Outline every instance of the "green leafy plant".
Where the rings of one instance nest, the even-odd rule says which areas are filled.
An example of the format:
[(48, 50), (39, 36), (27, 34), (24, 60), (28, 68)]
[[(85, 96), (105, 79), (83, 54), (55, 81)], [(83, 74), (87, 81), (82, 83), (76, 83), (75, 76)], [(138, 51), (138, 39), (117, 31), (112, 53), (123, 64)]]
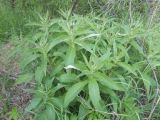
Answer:
[[(140, 98), (135, 94), (139, 91), (139, 87), (143, 87), (147, 92), (148, 98), (154, 86), (154, 80), (150, 79), (148, 75), (151, 74), (151, 70), (144, 70), (148, 64), (145, 60), (146, 54), (140, 43), (142, 39), (146, 37), (145, 28), (143, 22), (138, 21), (130, 23), (126, 23), (123, 21), (104, 16), (89, 15), (84, 17), (75, 15), (71, 16), (69, 14), (62, 13), (62, 18), (56, 19), (49, 19), (48, 13), (44, 18), (39, 14), (40, 21), (38, 24), (33, 22), (26, 25), (31, 27), (35, 30), (30, 35), (26, 36), (16, 49), (21, 51), (21, 66), (23, 73), (17, 81), (17, 84), (24, 82), (29, 82), (30, 80), (34, 80), (36, 84), (35, 89), (29, 91), (34, 94), (33, 98), (26, 110), (35, 114), (35, 119), (44, 119), (51, 120), (55, 119), (74, 120), (78, 119), (83, 120), (102, 119), (113, 119), (117, 117), (127, 119), (134, 117), (135, 120), (139, 118), (140, 114), (140, 110), (139, 103), (135, 100)], [(147, 55), (150, 50), (146, 49)], [(147, 40), (145, 44), (150, 45)], [(133, 106), (131, 110), (129, 106)]]
[(18, 118), (18, 113), (17, 108), (13, 107), (15, 108), (11, 108), (13, 109), (9, 112), (8, 113), (8, 117), (9, 115), (8, 119), (11, 120), (17, 120)]

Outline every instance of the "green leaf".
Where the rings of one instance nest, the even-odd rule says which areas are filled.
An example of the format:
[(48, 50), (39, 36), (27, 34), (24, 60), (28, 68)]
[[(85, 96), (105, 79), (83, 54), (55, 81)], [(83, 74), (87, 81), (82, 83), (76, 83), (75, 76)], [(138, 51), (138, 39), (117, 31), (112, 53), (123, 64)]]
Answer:
[(41, 67), (37, 67), (36, 71), (35, 72), (35, 80), (40, 83), (41, 83), (44, 75), (43, 69)]
[(77, 116), (76, 115), (72, 115), (70, 118), (70, 120), (78, 120)]
[(70, 88), (68, 90), (65, 96), (64, 101), (64, 107), (67, 107), (71, 101), (75, 100), (74, 99), (78, 94), (84, 87), (87, 83), (86, 81), (82, 81), (84, 82), (79, 82), (75, 84)]
[(150, 90), (151, 86), (154, 86), (155, 84), (153, 78), (148, 75), (145, 73), (143, 73), (139, 72), (142, 78), (143, 82), (144, 85), (147, 92), (147, 95), (149, 95)]
[(23, 69), (31, 62), (35, 60), (40, 56), (36, 54), (31, 54), (27, 56), (25, 56), (25, 57), (21, 62), (20, 64), (22, 69)]
[(139, 46), (137, 42), (133, 40), (133, 41), (129, 43), (132, 45), (137, 51), (138, 49), (138, 52), (142, 54), (143, 55), (144, 55), (142, 47)]
[(65, 66), (72, 65), (74, 65), (74, 63), (76, 55), (76, 51), (75, 47), (69, 47), (69, 49), (67, 51), (65, 59)]
[(132, 73), (137, 76), (136, 71), (135, 73), (135, 68), (129, 64), (122, 62), (118, 62), (117, 64), (129, 72)]
[(53, 83), (53, 82), (55, 78), (53, 77), (54, 78), (49, 77), (45, 77), (45, 81), (43, 83), (45, 86), (47, 90), (48, 88), (48, 90), (52, 88), (53, 86), (52, 87)]
[(118, 59), (119, 58), (125, 57), (125, 62), (128, 62), (130, 57), (129, 58), (128, 51), (129, 48), (126, 48), (126, 47), (122, 45), (118, 45), (118, 48), (121, 50), (121, 54), (120, 52), (121, 55), (118, 55)]
[(65, 41), (64, 37), (63, 39), (64, 36), (59, 36), (61, 37), (58, 37), (52, 40), (47, 44), (46, 48), (47, 50), (46, 49), (47, 53), (57, 45)]
[(24, 25), (29, 26), (38, 26), (38, 27), (42, 26), (42, 24), (34, 22), (31, 22)]
[(117, 41), (113, 40), (113, 50), (115, 58), (117, 55), (117, 47), (116, 42)]
[(65, 85), (58, 83), (57, 86), (56, 86), (53, 88), (52, 88), (54, 92), (55, 92), (64, 87), (65, 87)]
[(42, 99), (43, 98), (35, 97), (31, 100), (31, 102), (27, 107), (25, 110), (28, 111), (30, 111), (36, 108), (41, 101)]
[(126, 80), (122, 75), (118, 74), (116, 74), (118, 80), (120, 80), (120, 82), (121, 82), (123, 87), (127, 89), (129, 85), (128, 84)]
[(41, 113), (37, 113), (37, 117), (36, 115), (35, 120), (56, 120), (56, 116), (54, 108), (47, 105), (46, 104), (46, 109), (42, 112)]
[(117, 93), (113, 92), (115, 91), (104, 86), (102, 86), (100, 87), (102, 92), (105, 94), (109, 94), (111, 100), (113, 105), (114, 111), (117, 112), (118, 108), (118, 104), (120, 100), (118, 95), (115, 94)]
[(95, 76), (97, 81), (99, 81), (102, 85), (114, 90), (122, 91), (126, 91), (125, 90), (120, 83), (116, 83), (118, 82), (116, 81), (102, 73), (97, 72), (97, 73), (93, 75)]
[(60, 72), (64, 67), (64, 65), (62, 64), (59, 64), (55, 65), (55, 66), (51, 74), (53, 76), (54, 76)]
[(85, 120), (85, 116), (86, 118), (89, 113), (89, 110), (86, 108), (81, 104), (79, 108), (78, 116), (78, 120)]
[(64, 97), (61, 97), (61, 96), (57, 98), (56, 97), (52, 97), (50, 100), (54, 105), (55, 106), (60, 109), (64, 108), (63, 107), (63, 103)]
[(33, 76), (33, 74), (29, 73), (21, 75), (20, 75), (18, 79), (16, 80), (16, 84), (20, 84), (26, 82), (26, 83), (32, 80)]
[(88, 86), (89, 92), (89, 96), (94, 106), (97, 110), (103, 110), (101, 105), (100, 104), (101, 99), (100, 94), (99, 87), (97, 81), (94, 79), (90, 79), (89, 82)]
[(41, 67), (43, 71), (45, 76), (46, 76), (47, 69), (48, 57), (46, 52), (44, 50), (43, 55), (41, 59), (42, 59)]
[[(56, 118), (55, 109), (49, 106), (47, 106), (47, 107), (44, 113), (46, 114), (44, 115), (48, 118), (45, 120), (56, 120)], [(44, 119), (43, 118), (43, 120), (44, 120)]]
[(95, 46), (95, 44), (93, 44), (90, 42), (85, 42), (77, 41), (74, 43), (81, 47), (81, 49), (83, 49), (91, 53), (93, 53), (93, 50)]
[(82, 53), (83, 58), (86, 65), (90, 70), (91, 67), (88, 60), (87, 61), (87, 57)]
[(9, 116), (8, 120), (17, 120), (19, 115), (16, 107), (14, 107), (13, 106), (12, 111), (8, 112), (8, 118)]
[(59, 78), (60, 82), (65, 83), (76, 82), (77, 80), (78, 79), (76, 74), (70, 73), (65, 73), (67, 74), (62, 74)]
[(133, 97), (125, 97), (123, 102), (122, 102), (124, 109), (125, 107), (125, 112), (124, 110), (125, 113), (122, 113), (126, 115), (127, 116), (122, 116), (122, 119), (127, 120), (131, 118), (133, 119), (131, 120), (138, 120), (139, 119), (137, 114), (140, 113), (140, 109), (136, 104), (135, 98)]

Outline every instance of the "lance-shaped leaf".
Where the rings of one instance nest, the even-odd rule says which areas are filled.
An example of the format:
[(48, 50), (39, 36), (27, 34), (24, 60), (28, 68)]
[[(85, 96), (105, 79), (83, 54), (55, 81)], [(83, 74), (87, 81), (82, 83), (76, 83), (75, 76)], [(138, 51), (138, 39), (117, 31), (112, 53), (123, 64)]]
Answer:
[(38, 120), (56, 120), (56, 115), (55, 110), (53, 106), (49, 106), (47, 105), (45, 110), (40, 114), (40, 113), (36, 115), (38, 116), (35, 116), (35, 119)]
[(121, 84), (109, 77), (102, 73), (97, 73), (93, 75), (96, 77), (97, 81), (99, 81), (102, 85), (114, 90), (125, 91), (125, 90)]
[(103, 110), (101, 105), (100, 104), (101, 99), (100, 94), (99, 87), (97, 81), (94, 79), (90, 79), (88, 86), (89, 92), (89, 96), (92, 102), (92, 103), (97, 110)]
[(54, 38), (51, 40), (49, 42), (46, 46), (46, 51), (48, 52), (57, 45), (65, 41), (66, 37), (65, 39), (66, 35), (61, 35), (61, 36)]
[(62, 74), (59, 78), (60, 82), (65, 83), (69, 83), (77, 81), (78, 79), (77, 75), (72, 73), (68, 73), (66, 74)]
[(42, 67), (37, 67), (36, 71), (35, 72), (35, 80), (40, 83), (41, 83), (42, 79), (43, 79), (44, 73)]
[(30, 63), (35, 60), (40, 56), (36, 54), (30, 54), (27, 56), (23, 58), (25, 59), (22, 60), (20, 64), (22, 69), (23, 69)]
[(87, 83), (86, 81), (82, 81), (84, 82), (79, 82), (75, 84), (70, 88), (68, 90), (65, 96), (64, 103), (64, 107), (67, 107), (71, 101), (75, 100), (74, 99), (84, 87)]
[(75, 58), (76, 54), (76, 50), (75, 47), (69, 47), (69, 49), (67, 51), (65, 59), (65, 64), (66, 66), (70, 65), (74, 65)]
[(16, 80), (16, 84), (20, 84), (25, 82), (26, 83), (30, 81), (31, 79), (32, 81), (33, 75), (34, 74), (28, 73), (26, 74), (20, 75), (18, 79)]
[(129, 72), (135, 74), (133, 75), (137, 75), (133, 66), (131, 66), (131, 65), (124, 62), (118, 62), (117, 64)]
[(42, 98), (36, 97), (34, 97), (31, 102), (27, 107), (25, 110), (27, 111), (31, 111), (31, 110), (36, 108), (40, 102), (41, 102)]

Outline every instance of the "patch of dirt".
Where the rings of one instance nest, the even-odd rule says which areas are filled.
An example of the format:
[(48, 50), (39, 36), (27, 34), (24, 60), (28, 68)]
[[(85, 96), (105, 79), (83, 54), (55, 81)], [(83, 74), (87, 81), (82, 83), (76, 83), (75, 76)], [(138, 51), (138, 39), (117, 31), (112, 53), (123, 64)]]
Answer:
[[(26, 106), (31, 99), (31, 95), (29, 93), (25, 92), (25, 89), (31, 88), (31, 85), (29, 84), (14, 85), (15, 81), (20, 73), (19, 65), (18, 64), (19, 62), (17, 57), (13, 58), (14, 59), (9, 59), (9, 56), (11, 52), (14, 47), (11, 43), (8, 43), (0, 45), (0, 97), (2, 97), (0, 100), (0, 116), (2, 111), (6, 113), (2, 113), (4, 114), (3, 118), (0, 117), (0, 120), (7, 120), (7, 113), (8, 112), (14, 107), (16, 107), (17, 108), (19, 113), (22, 113), (24, 110)], [(30, 116), (28, 114), (28, 112), (26, 116)], [(8, 106), (7, 107), (7, 108), (4, 107)], [(19, 120), (21, 120), (20, 118)]]

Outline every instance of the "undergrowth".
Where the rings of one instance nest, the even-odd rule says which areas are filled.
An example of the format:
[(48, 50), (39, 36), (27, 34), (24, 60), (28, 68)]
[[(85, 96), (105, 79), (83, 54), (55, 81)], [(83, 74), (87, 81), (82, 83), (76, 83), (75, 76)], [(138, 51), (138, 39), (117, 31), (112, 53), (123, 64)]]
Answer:
[[(73, 15), (62, 13), (62, 18), (56, 19), (49, 19), (48, 13), (45, 17), (40, 16), (40, 23), (31, 22), (26, 25), (33, 29), (32, 33), (22, 38), (22, 42), (18, 45), (16, 50), (21, 52), (21, 68), (24, 74), (21, 74), (16, 82), (18, 84), (32, 80), (35, 82), (35, 89), (27, 91), (32, 93), (33, 97), (31, 102), (26, 109), (27, 112), (31, 112), (36, 120), (56, 120), (58, 119), (65, 120), (94, 120), (115, 119), (130, 120), (128, 119), (137, 120), (147, 118), (152, 110), (152, 102), (156, 96), (157, 97), (155, 90), (158, 86), (159, 89), (158, 81), (155, 80), (158, 73), (157, 69), (159, 66), (159, 40), (158, 42), (159, 34), (159, 25), (148, 28), (141, 18), (127, 22), (120, 19), (104, 16), (99, 16), (91, 14), (87, 16)], [(159, 119), (160, 115), (156, 115), (157, 119)]]
[[(0, 41), (10, 42), (15, 49), (10, 50), (11, 52), (10, 56), (14, 57), (16, 62), (20, 64), (20, 72), (14, 76), (14, 80), (10, 73), (1, 74), (2, 67), (0, 67), (0, 93), (0, 111), (3, 102), (4, 109), (0, 113), (0, 119), (5, 119), (7, 114), (8, 119), (13, 120), (21, 119), (50, 120), (139, 120), (160, 120), (159, 105), (160, 98), (159, 93), (159, 77), (160, 43), (159, 39), (160, 35), (159, 12), (159, 1), (127, 0), (64, 0), (60, 1), (56, 0), (0, 0)], [(13, 86), (18, 86), (22, 86), (23, 91), (27, 92), (33, 98), (28, 104), (24, 111), (18, 110), (18, 107), (12, 106), (10, 101), (11, 93), (5, 93)], [(3, 63), (7, 62), (8, 56), (3, 58), (3, 50), (0, 58)], [(26, 88), (27, 84), (32, 87)]]

